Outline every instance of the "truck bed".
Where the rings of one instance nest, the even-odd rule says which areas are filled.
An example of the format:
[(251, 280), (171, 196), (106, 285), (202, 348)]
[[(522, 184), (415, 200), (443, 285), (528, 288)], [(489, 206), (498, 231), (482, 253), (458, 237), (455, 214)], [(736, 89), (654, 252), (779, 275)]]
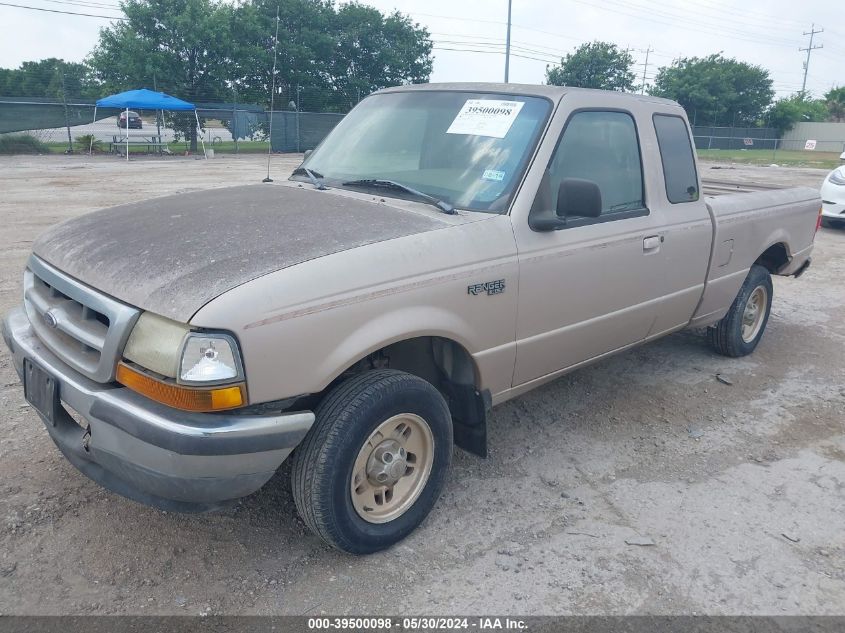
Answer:
[(819, 193), (810, 187), (785, 187), (711, 180), (701, 181), (705, 199), (713, 224), (712, 248), (704, 293), (693, 321), (692, 325), (708, 325), (721, 318), (737, 293), (750, 268), (761, 254), (764, 263), (773, 274), (792, 275), (799, 271), (809, 257), (812, 247), (820, 204)]
[(787, 188), (781, 185), (769, 184), (751, 183), (747, 182), (718, 179), (702, 179), (702, 192), (705, 197), (714, 196), (719, 196), (727, 194), (742, 193), (747, 193), (761, 191), (777, 190)]

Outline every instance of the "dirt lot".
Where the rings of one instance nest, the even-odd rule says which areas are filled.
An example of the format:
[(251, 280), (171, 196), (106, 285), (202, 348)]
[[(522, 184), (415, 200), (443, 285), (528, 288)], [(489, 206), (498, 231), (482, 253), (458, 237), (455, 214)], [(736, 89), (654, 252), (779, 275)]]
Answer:
[[(826, 614), (845, 614), (845, 231), (824, 230), (818, 235), (813, 267), (800, 280), (776, 279), (774, 312), (766, 335), (754, 355), (734, 361), (709, 352), (699, 331), (681, 333), (578, 372), (493, 410), (489, 459), (481, 460), (456, 450), (454, 469), (441, 502), (419, 531), (391, 551), (356, 559), (330, 550), (308, 533), (296, 515), (284, 471), (263, 490), (224, 514), (175, 515), (150, 509), (103, 491), (65, 462), (26, 403), (6, 349), (0, 350), (0, 607), (2, 614), (119, 613), (195, 614), (446, 613), (598, 614)], [(54, 222), (97, 208), (168, 193), (261, 181), (264, 165), (262, 157), (133, 161), (130, 167), (111, 157), (0, 158), (0, 311), (20, 302), (22, 269), (34, 237)], [(723, 164), (716, 177), (819, 186), (824, 171), (743, 167), (728, 171)], [(298, 162), (291, 157), (272, 159), (277, 178)], [(625, 544), (639, 536), (654, 540), (653, 547)], [(716, 381), (717, 372), (729, 377), (732, 386)]]

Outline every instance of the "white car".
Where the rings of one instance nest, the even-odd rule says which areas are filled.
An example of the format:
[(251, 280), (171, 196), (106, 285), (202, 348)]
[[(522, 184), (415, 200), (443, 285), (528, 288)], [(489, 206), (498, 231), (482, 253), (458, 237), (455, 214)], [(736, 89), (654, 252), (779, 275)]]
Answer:
[(832, 171), (826, 178), (821, 188), (822, 206), (822, 222), (824, 226), (829, 227), (835, 225), (845, 226), (845, 164)]

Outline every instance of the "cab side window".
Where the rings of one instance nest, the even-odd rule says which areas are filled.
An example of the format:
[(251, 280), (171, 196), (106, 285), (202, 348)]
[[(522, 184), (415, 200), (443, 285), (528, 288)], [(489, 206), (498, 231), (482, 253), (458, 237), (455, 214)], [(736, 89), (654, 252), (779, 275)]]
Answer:
[(682, 118), (677, 116), (655, 114), (653, 120), (662, 162), (667, 198), (671, 204), (696, 201), (699, 199), (698, 182), (692, 146), (686, 124)]
[(616, 111), (582, 111), (574, 114), (567, 124), (549, 168), (552, 201), (555, 209), (560, 183), (568, 177), (589, 180), (597, 184), (601, 192), (602, 202), (602, 216), (645, 209), (642, 166), (636, 126), (630, 114)]

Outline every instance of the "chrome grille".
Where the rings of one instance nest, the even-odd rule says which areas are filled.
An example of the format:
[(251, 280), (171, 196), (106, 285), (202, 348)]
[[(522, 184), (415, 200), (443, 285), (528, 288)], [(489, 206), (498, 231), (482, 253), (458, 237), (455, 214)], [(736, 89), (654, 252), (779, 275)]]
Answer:
[(75, 280), (33, 255), (30, 259), (24, 277), (24, 302), (28, 317), (36, 334), (44, 345), (70, 366), (95, 381), (108, 382), (113, 381), (116, 364), (131, 330), (140, 313), (137, 309), (115, 300)]

